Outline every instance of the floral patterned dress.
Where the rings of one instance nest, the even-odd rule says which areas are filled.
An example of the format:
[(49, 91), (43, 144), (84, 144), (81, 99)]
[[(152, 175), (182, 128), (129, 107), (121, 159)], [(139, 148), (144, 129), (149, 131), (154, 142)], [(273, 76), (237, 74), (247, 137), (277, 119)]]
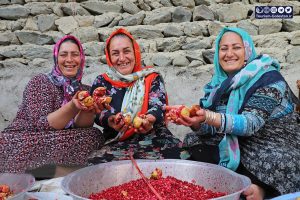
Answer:
[(71, 165), (86, 165), (88, 156), (92, 150), (96, 149), (103, 143), (104, 139), (100, 130), (96, 128), (71, 128), (63, 130), (56, 130), (50, 127), (47, 119), (47, 115), (61, 107), (63, 99), (63, 88), (54, 85), (45, 74), (41, 74), (32, 78), (26, 87), (23, 96), (23, 101), (17, 113), (16, 117), (10, 125), (0, 133), (0, 172), (13, 172), (24, 173), (25, 170), (34, 169), (48, 164)]
[[(181, 149), (182, 144), (180, 140), (174, 137), (164, 124), (164, 112), (161, 108), (166, 105), (166, 94), (163, 82), (161, 77), (157, 76), (152, 83), (149, 100), (148, 113), (154, 115), (157, 119), (151, 132), (146, 134), (136, 134), (125, 140), (111, 143), (92, 153), (89, 160), (90, 164), (95, 164), (112, 161), (129, 159), (129, 150), (132, 149), (136, 159), (166, 159), (164, 158), (174, 159), (187, 158), (187, 152)], [(112, 129), (108, 125), (108, 117), (116, 114), (120, 112), (123, 99), (127, 88), (118, 88), (113, 86), (100, 75), (95, 80), (91, 90), (91, 94), (94, 89), (101, 86), (107, 88), (107, 95), (112, 96), (112, 101), (110, 104), (112, 108), (111, 110), (104, 110), (101, 114), (97, 116), (95, 122), (104, 128), (103, 132), (105, 136), (106, 140), (113, 138), (119, 133)]]
[[(241, 113), (235, 115), (225, 114), (226, 123), (224, 128), (228, 134), (242, 130), (244, 131), (243, 136), (239, 136), (239, 142), (241, 153), (241, 161), (237, 172), (245, 175), (251, 178), (252, 182), (259, 185), (265, 189), (267, 197), (273, 197), (277, 195), (299, 191), (300, 185), (300, 167), (299, 163), (300, 157), (299, 145), (300, 137), (300, 115), (293, 111), (294, 105), (291, 101), (291, 91), (285, 81), (278, 81), (276, 83), (257, 89), (255, 93), (250, 97)], [(210, 125), (202, 124), (201, 130), (187, 134), (184, 140), (184, 146), (190, 151), (191, 159), (218, 164), (219, 160), (218, 149), (218, 145), (223, 137), (223, 135)], [(221, 113), (225, 113), (224, 108), (228, 100), (228, 96), (224, 95), (217, 106), (216, 111)]]

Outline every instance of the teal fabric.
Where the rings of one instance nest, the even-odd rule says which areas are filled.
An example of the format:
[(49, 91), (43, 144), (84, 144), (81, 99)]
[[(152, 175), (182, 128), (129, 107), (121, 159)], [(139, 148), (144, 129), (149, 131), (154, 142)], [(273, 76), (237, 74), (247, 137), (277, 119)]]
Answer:
[(209, 98), (202, 101), (203, 105), (207, 108), (208, 107), (212, 104), (212, 100), (216, 91), (220, 87), (222, 82), (228, 78), (228, 76), (224, 70), (222, 68), (219, 63), (219, 44), (224, 34), (224, 33), (229, 31), (234, 32), (240, 35), (242, 38), (244, 44), (246, 56), (245, 57), (247, 64), (253, 60), (257, 57), (254, 44), (249, 34), (242, 29), (238, 28), (232, 28), (226, 27), (221, 30), (221, 31), (217, 37), (215, 43), (214, 66), (214, 74), (210, 83), (209, 83), (205, 86), (204, 91), (206, 95), (209, 94)]
[[(279, 70), (280, 66), (278, 62), (265, 54), (258, 57), (255, 51), (253, 42), (249, 34), (240, 28), (234, 28), (225, 27), (221, 31), (216, 40), (216, 43), (214, 59), (214, 74), (210, 83), (207, 84), (204, 89), (205, 93), (205, 98), (201, 100), (201, 104), (206, 108), (212, 105), (213, 101), (213, 98), (217, 91), (221, 86), (223, 87), (222, 83), (229, 78), (225, 71), (222, 68), (219, 63), (219, 43), (224, 34), (229, 31), (237, 33), (242, 38), (245, 50), (245, 66), (233, 76), (229, 84), (230, 84), (226, 92), (229, 96), (228, 103), (226, 109), (226, 113), (231, 114), (237, 114), (243, 104), (246, 93), (261, 77), (264, 73), (274, 70)], [(240, 161), (240, 151), (237, 136), (230, 134), (225, 134), (219, 145), (220, 163), (218, 164), (234, 171), (237, 169)]]

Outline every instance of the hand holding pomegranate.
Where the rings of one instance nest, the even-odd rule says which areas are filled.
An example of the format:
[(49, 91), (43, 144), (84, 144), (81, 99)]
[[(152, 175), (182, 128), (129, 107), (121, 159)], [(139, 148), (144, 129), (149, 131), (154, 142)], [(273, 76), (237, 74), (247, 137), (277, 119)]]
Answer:
[(79, 110), (89, 111), (94, 109), (94, 101), (92, 97), (90, 95), (88, 91), (79, 91), (73, 96), (72, 101), (73, 105)]
[(120, 112), (115, 115), (110, 116), (108, 119), (108, 125), (112, 128), (117, 131), (122, 132), (126, 131), (127, 129), (131, 127), (131, 116), (125, 114), (125, 115)]
[(146, 133), (153, 129), (153, 126), (156, 120), (156, 118), (151, 114), (146, 114), (148, 115), (143, 114), (142, 115), (136, 116), (133, 121), (133, 126), (136, 130), (136, 132), (142, 133)]
[(198, 105), (194, 105), (190, 107), (189, 107), (182, 105), (176, 105), (172, 106), (166, 106), (166, 116), (168, 120), (174, 123), (181, 125), (189, 126), (189, 127), (203, 122), (204, 120), (205, 122), (205, 110), (203, 109)]
[(111, 108), (111, 106), (109, 105), (112, 99), (111, 97), (106, 95), (106, 88), (104, 87), (97, 87), (93, 92), (93, 98), (100, 110), (104, 110), (105, 109), (110, 110)]

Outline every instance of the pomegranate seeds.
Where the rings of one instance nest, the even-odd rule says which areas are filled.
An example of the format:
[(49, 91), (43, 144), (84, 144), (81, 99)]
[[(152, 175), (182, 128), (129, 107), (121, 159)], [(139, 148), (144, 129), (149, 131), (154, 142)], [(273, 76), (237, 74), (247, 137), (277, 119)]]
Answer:
[[(204, 187), (187, 182), (176, 179), (175, 177), (167, 176), (166, 178), (154, 179), (150, 179), (148, 180), (158, 193), (166, 200), (183, 200), (181, 199), (190, 200), (206, 200), (212, 198), (220, 197), (226, 195), (226, 193), (218, 192), (214, 192), (210, 190), (206, 190)], [(98, 193), (92, 194), (88, 197), (91, 199), (94, 200), (130, 200), (128, 199), (137, 200), (157, 200), (156, 196), (150, 190), (142, 179), (136, 179), (138, 180), (133, 180), (127, 183), (122, 184), (118, 186), (111, 187)]]

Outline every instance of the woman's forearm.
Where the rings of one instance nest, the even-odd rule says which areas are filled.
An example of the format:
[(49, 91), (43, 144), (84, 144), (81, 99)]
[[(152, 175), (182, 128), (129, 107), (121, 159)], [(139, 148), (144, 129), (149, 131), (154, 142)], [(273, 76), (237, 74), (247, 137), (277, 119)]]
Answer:
[(211, 125), (218, 129), (219, 127), (220, 129), (221, 123), (221, 114), (219, 113), (207, 110), (205, 110), (205, 115), (206, 117), (204, 122), (202, 123), (205, 123), (209, 125)]
[[(220, 128), (221, 124), (221, 114), (219, 113), (207, 110), (205, 110), (205, 120), (203, 122), (194, 124), (191, 127), (192, 130), (194, 131), (198, 131), (204, 123), (210, 126), (216, 127), (211, 129), (212, 128), (207, 129), (210, 131), (214, 131), (215, 132), (215, 130)], [(211, 134), (215, 134), (216, 133), (211, 133)]]
[(49, 114), (47, 117), (48, 122), (51, 127), (58, 130), (63, 129), (64, 129), (67, 124), (76, 116), (79, 111), (78, 107), (77, 109), (76, 107), (72, 101), (69, 102), (57, 110)]
[(95, 113), (91, 111), (80, 111), (75, 118), (75, 122), (74, 123), (75, 127), (86, 128), (84, 127), (89, 127), (93, 126), (95, 118)]

